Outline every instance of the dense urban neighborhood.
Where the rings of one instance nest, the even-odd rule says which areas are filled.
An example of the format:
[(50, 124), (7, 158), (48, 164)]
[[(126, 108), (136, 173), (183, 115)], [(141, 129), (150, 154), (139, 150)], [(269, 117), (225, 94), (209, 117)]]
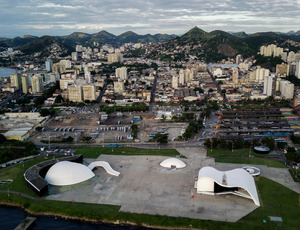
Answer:
[[(87, 220), (126, 224), (135, 223), (145, 227), (167, 228), (232, 229), (299, 229), (298, 212), (299, 208), (300, 176), (300, 35), (270, 32), (253, 34), (229, 33), (219, 30), (209, 32), (196, 27), (180, 36), (163, 34), (149, 35), (139, 35), (130, 31), (117, 36), (104, 31), (93, 34), (75, 32), (67, 36), (47, 36), (37, 37), (29, 35), (12, 39), (0, 39), (0, 204), (6, 200), (33, 213), (47, 213)], [(40, 211), (37, 207), (39, 198), (45, 205)], [(77, 213), (68, 206), (78, 202)]]

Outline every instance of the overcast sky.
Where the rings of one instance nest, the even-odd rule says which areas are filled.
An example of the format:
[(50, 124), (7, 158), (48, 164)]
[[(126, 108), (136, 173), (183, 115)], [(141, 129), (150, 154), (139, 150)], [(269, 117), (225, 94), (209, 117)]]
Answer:
[(300, 31), (300, 0), (182, 0), (0, 0), (0, 37), (13, 37), (28, 34), (39, 36), (46, 35), (67, 35), (73, 32), (80, 32), (93, 33), (105, 30), (116, 35), (131, 30), (139, 34), (156, 33), (181, 34), (196, 26), (209, 32), (218, 29), (226, 31), (244, 31), (248, 33), (263, 31), (274, 31), (287, 32), (291, 30)]

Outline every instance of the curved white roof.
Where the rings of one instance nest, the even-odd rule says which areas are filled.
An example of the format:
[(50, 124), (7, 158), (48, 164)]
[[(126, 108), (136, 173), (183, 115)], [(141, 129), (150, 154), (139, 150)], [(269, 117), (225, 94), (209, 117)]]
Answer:
[(223, 187), (230, 188), (238, 187), (246, 190), (248, 194), (243, 193), (242, 191), (230, 192), (230, 193), (248, 198), (252, 199), (256, 205), (260, 206), (260, 204), (256, 188), (255, 183), (253, 178), (248, 172), (241, 168), (234, 169), (229, 171), (220, 171), (212, 167), (204, 167), (199, 170), (197, 185), (197, 192), (207, 194), (214, 194), (214, 183), (216, 183)]
[(108, 162), (104, 161), (95, 161), (97, 162), (93, 162), (88, 165), (88, 167), (91, 171), (92, 170), (96, 167), (103, 167), (106, 171), (109, 174), (115, 176), (119, 176), (120, 174), (120, 172), (116, 171), (113, 169), (112, 168)]
[(166, 159), (160, 163), (160, 166), (168, 168), (174, 167), (175, 166), (177, 168), (182, 168), (186, 167), (186, 164), (181, 160), (177, 158), (169, 158), (167, 159)]
[(45, 177), (45, 179), (50, 185), (63, 186), (75, 184), (85, 181), (95, 176), (95, 175), (89, 168), (84, 165), (79, 163), (75, 163), (68, 161), (62, 161), (53, 165), (48, 171)]

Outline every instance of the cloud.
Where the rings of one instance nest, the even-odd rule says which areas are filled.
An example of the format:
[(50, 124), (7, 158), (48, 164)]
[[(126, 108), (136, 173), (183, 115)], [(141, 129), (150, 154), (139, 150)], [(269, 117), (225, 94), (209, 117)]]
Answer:
[(249, 1), (233, 0), (191, 0), (187, 1), (177, 0), (103, 0), (99, 1), (95, 0), (48, 0), (47, 2), (43, 0), (12, 0), (10, 1), (0, 1), (1, 14), (0, 15), (0, 37), (7, 36), (13, 37), (17, 35), (32, 34), (40, 36), (44, 34), (57, 35), (65, 35), (77, 31), (92, 33), (104, 29), (116, 34), (119, 34), (129, 29), (141, 34), (150, 33), (168, 33), (181, 34), (185, 32), (196, 25), (208, 31), (219, 29), (231, 31), (240, 31), (253, 32), (265, 30), (282, 31), (299, 30), (300, 13), (300, 0), (253, 0)]

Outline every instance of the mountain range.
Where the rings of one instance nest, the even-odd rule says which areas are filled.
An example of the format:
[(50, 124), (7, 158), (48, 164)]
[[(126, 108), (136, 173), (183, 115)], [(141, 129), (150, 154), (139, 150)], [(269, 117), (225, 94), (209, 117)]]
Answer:
[(217, 56), (220, 58), (235, 56), (237, 54), (241, 54), (245, 56), (256, 54), (260, 46), (273, 43), (281, 46), (282, 47), (297, 51), (298, 48), (286, 44), (286, 40), (290, 40), (300, 42), (300, 31), (291, 31), (287, 33), (269, 32), (261, 32), (252, 34), (248, 34), (244, 32), (229, 33), (224, 31), (218, 30), (207, 32), (197, 27), (194, 27), (186, 33), (180, 36), (164, 34), (157, 34), (153, 35), (149, 34), (143, 35), (139, 35), (131, 31), (128, 31), (117, 36), (108, 32), (103, 30), (97, 33), (91, 34), (79, 32), (75, 32), (66, 36), (45, 36), (39, 37), (28, 35), (11, 39), (5, 38), (0, 38), (0, 48), (15, 47), (19, 48), (24, 52), (30, 54), (45, 48), (55, 42), (68, 49), (69, 51), (74, 50), (76, 44), (81, 44), (85, 46), (93, 46), (94, 42), (99, 43), (101, 45), (105, 44), (120, 45), (131, 42), (136, 43), (158, 43), (165, 47), (166, 47), (165, 51), (176, 48), (175, 44), (180, 46), (187, 45), (192, 47), (187, 54), (190, 55), (194, 55), (200, 58), (212, 57), (213, 60)]

